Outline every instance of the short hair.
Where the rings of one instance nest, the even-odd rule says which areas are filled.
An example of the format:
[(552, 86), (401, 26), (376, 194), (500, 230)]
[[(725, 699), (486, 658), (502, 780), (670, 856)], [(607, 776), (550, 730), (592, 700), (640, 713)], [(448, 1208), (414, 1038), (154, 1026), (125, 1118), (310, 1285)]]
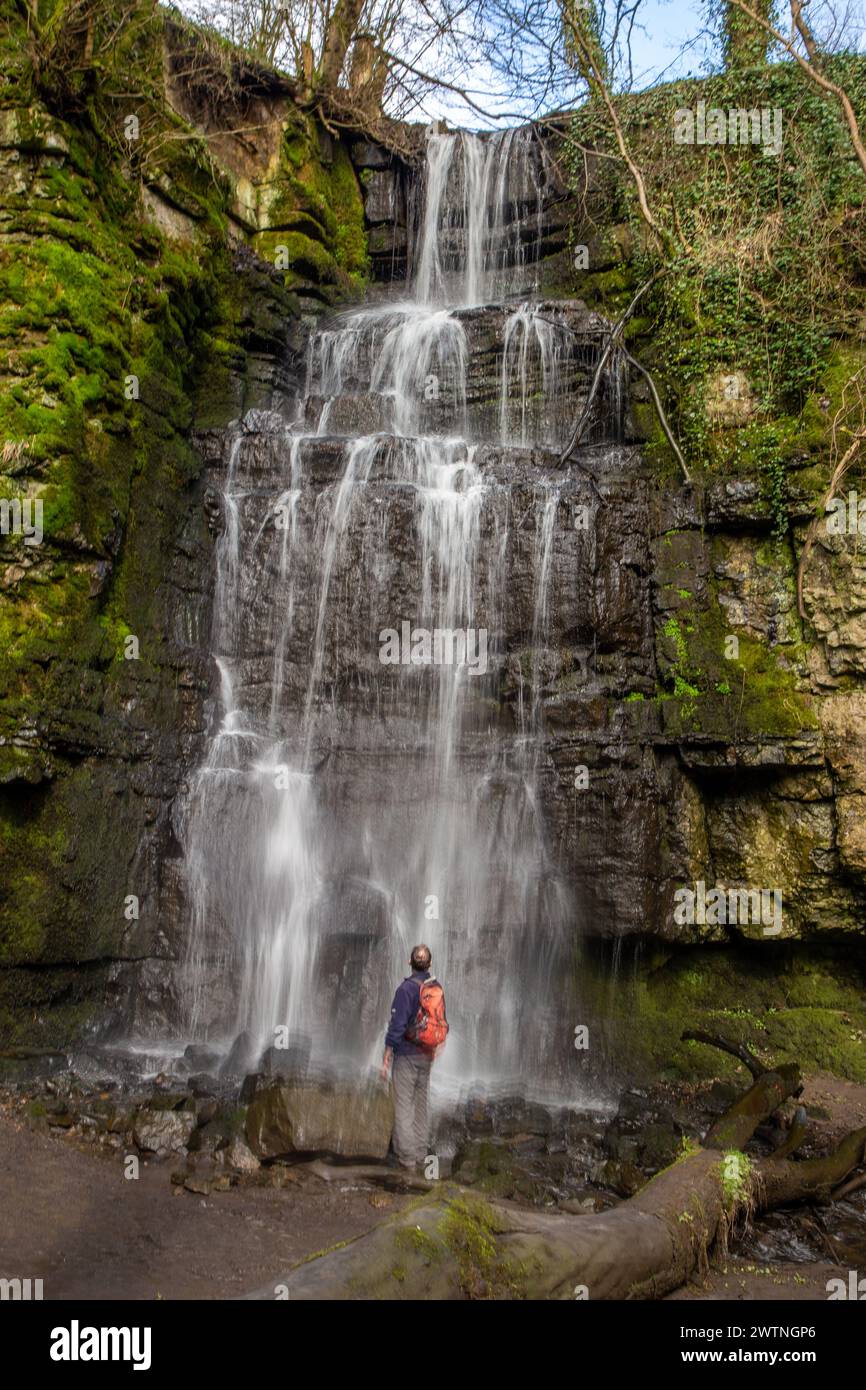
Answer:
[(426, 944), (419, 944), (414, 947), (411, 954), (410, 962), (413, 969), (419, 971), (427, 970), (431, 964), (432, 956), (430, 949)]

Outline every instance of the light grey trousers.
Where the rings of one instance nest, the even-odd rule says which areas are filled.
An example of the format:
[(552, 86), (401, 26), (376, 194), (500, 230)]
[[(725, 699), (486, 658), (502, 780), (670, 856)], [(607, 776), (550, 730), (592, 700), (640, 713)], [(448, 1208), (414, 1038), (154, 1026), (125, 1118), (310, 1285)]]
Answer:
[(393, 1060), (392, 1079), (395, 1114), (393, 1142), (398, 1161), (403, 1166), (422, 1165), (427, 1154), (428, 1130), (428, 1107), (431, 1060), (422, 1055), (395, 1055)]

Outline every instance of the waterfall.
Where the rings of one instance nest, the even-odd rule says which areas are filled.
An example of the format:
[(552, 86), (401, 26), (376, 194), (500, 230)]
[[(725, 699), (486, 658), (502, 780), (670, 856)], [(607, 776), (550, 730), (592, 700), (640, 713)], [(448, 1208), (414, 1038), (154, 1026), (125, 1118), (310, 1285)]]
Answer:
[(504, 335), (500, 389), (499, 420), (500, 436), (503, 442), (527, 446), (533, 439), (556, 448), (565, 442), (546, 415), (563, 397), (563, 371), (575, 347), (568, 327), (547, 316), (538, 306), (525, 302), (507, 319)]
[(560, 549), (569, 522), (564, 473), (512, 482), (467, 424), (467, 400), (478, 393), (473, 345), (479, 322), (500, 333), (492, 411), (504, 446), (557, 443), (544, 402), (566, 395), (581, 361), (565, 322), (523, 298), (515, 311), (502, 310), (504, 296), (529, 293), (540, 243), (542, 166), (532, 131), (485, 138), (465, 134), (431, 135), (415, 241), (412, 299), (353, 311), (313, 334), (301, 425), (265, 416), (245, 422), (233, 438), (223, 489), (223, 530), (218, 540), (212, 647), (219, 678), (208, 752), (175, 816), (190, 918), (181, 992), (185, 1035), (227, 1042), (246, 1031), (251, 1065), (282, 1027), (317, 1069), (354, 1074), (379, 1060), (391, 996), (414, 944), (426, 940), (446, 989), (453, 1034), (435, 1072), (440, 1089), (482, 1085), (561, 1099), (570, 1086), (575, 905), (551, 847), (540, 790), (546, 770), (544, 697), (558, 660), (551, 616), (566, 598)]
[(530, 288), (541, 235), (542, 184), (546, 176), (544, 149), (531, 126), (494, 134), (484, 139), (467, 132), (431, 135), (428, 140), (427, 167), (414, 294), (419, 303), (473, 306)]

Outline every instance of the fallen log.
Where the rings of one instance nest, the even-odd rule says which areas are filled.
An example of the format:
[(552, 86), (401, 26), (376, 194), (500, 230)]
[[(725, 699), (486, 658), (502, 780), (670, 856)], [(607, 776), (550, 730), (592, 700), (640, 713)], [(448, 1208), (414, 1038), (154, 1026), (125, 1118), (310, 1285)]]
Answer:
[(797, 1066), (761, 1071), (750, 1088), (710, 1127), (701, 1146), (689, 1145), (675, 1162), (652, 1178), (635, 1196), (601, 1215), (540, 1212), (503, 1201), (486, 1202), (465, 1188), (443, 1184), (435, 1195), (422, 1197), (376, 1229), (295, 1266), (250, 1298), (303, 1300), (608, 1299), (660, 1298), (706, 1268), (711, 1247), (724, 1244), (736, 1223), (762, 1211), (803, 1199), (826, 1200), (864, 1159), (866, 1128), (850, 1134), (830, 1156), (797, 1162), (775, 1156), (757, 1161), (741, 1152), (759, 1125), (802, 1088)]
[(760, 1123), (771, 1115), (789, 1098), (800, 1094), (802, 1090), (799, 1069), (794, 1066), (781, 1067), (777, 1072), (764, 1071), (755, 1081), (751, 1088), (733, 1104), (708, 1131), (703, 1142), (704, 1147), (716, 1149), (740, 1149), (747, 1143)]
[(808, 1127), (806, 1121), (806, 1111), (804, 1106), (798, 1106), (787, 1137), (774, 1151), (770, 1156), (774, 1162), (793, 1155), (802, 1145), (808, 1136)]
[(775, 1155), (755, 1165), (755, 1179), (761, 1190), (761, 1209), (768, 1209), (808, 1198), (820, 1198), (829, 1201), (832, 1193), (863, 1160), (866, 1149), (866, 1126), (849, 1134), (834, 1152), (823, 1157), (795, 1162), (776, 1159)]

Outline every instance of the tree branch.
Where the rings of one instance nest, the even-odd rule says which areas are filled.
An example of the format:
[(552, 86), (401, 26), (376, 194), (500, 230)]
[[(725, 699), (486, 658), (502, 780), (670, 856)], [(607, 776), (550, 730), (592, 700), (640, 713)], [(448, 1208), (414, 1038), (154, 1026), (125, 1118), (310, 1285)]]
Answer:
[[(793, 41), (787, 38), (766, 19), (744, 0), (728, 0), (757, 25), (761, 27), (779, 43), (816, 85), (835, 97), (841, 106), (855, 152), (864, 174), (866, 174), (866, 150), (854, 109), (847, 92), (840, 86), (832, 81), (814, 65), (813, 51), (817, 57), (817, 48), (809, 30), (811, 43), (804, 40), (812, 62), (805, 58), (798, 51)], [(791, 0), (792, 15), (798, 31), (802, 33), (797, 18), (799, 7), (796, 0)]]

